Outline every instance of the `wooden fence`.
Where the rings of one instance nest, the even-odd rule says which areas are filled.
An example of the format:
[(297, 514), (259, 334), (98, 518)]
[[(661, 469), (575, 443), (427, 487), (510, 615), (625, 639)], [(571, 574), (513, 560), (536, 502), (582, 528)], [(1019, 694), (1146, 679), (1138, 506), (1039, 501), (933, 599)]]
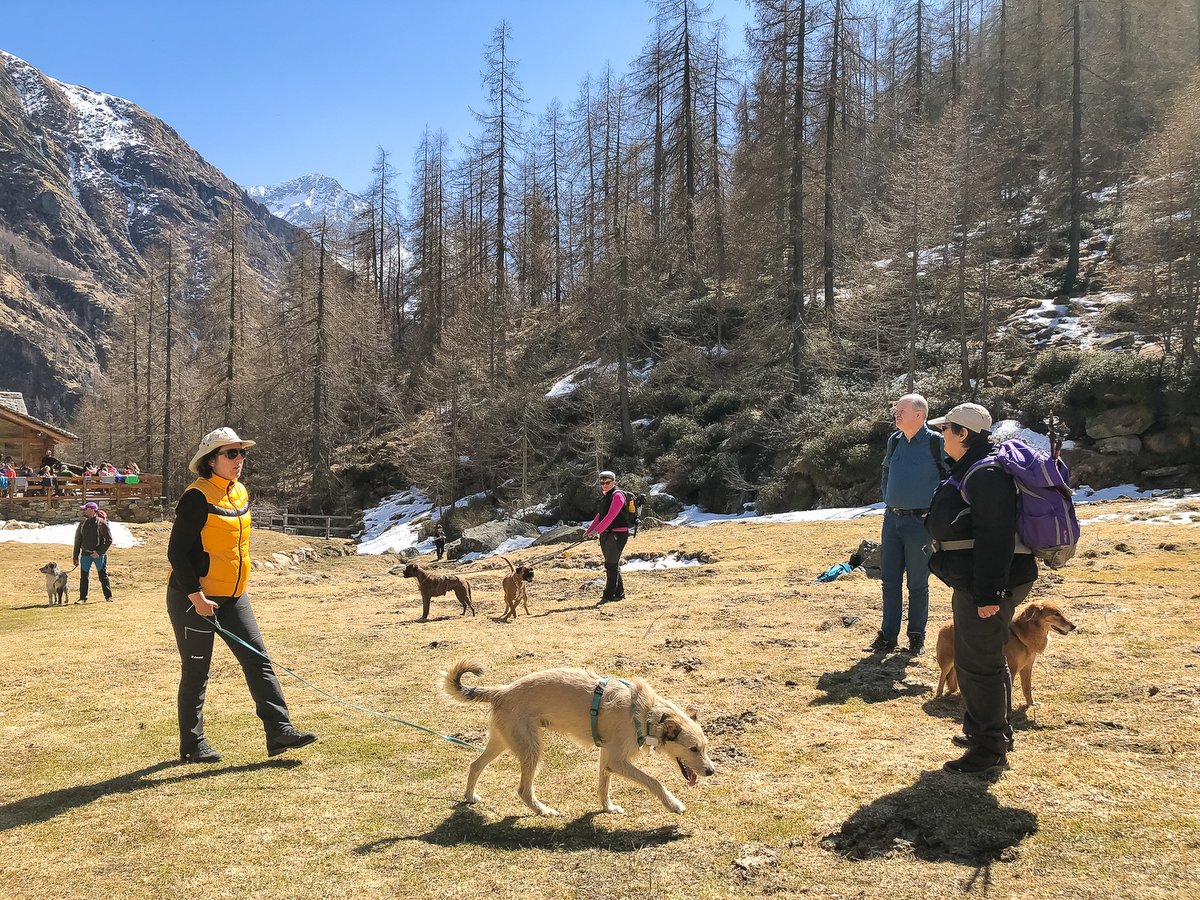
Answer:
[(7, 485), (0, 486), (0, 495), (9, 505), (22, 506), (35, 506), (41, 504), (51, 508), (56, 500), (75, 499), (82, 503), (88, 500), (95, 500), (99, 502), (130, 500), (156, 500), (162, 497), (163, 479), (161, 475), (140, 474), (136, 483), (130, 483), (120, 480), (121, 476), (79, 476), (43, 478), (39, 476), (19, 476), (7, 478)]
[(316, 515), (289, 513), (287, 509), (255, 508), (252, 512), (255, 527), (260, 527), (292, 534), (329, 539), (335, 537), (349, 538), (357, 529), (355, 518), (350, 516)]

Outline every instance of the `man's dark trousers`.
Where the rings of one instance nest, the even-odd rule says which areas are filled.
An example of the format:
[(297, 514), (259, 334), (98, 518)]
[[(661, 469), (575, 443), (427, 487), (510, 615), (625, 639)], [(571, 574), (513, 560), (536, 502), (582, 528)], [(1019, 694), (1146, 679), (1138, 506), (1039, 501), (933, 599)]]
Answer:
[(610, 601), (624, 599), (625, 592), (619, 566), (622, 553), (629, 536), (627, 531), (610, 531), (602, 532), (599, 538), (600, 545), (604, 561), (606, 573), (606, 583), (602, 599)]
[[(214, 630), (209, 619), (196, 613), (187, 594), (168, 586), (167, 605), (182, 663), (178, 700), (181, 752), (190, 752), (204, 737), (203, 708), (212, 655)], [(291, 723), (290, 717), (279, 682), (268, 660), (238, 643), (222, 636), (241, 666), (250, 692), (269, 739)], [(220, 606), (216, 614), (220, 627), (266, 654), (266, 649), (247, 596), (243, 594), (235, 603), (232, 597), (209, 597)]]
[(955, 629), (955, 668), (964, 704), (963, 733), (972, 744), (995, 754), (1004, 754), (1012, 738), (1011, 717), (1012, 676), (1007, 667), (1005, 649), (1015, 608), (1027, 597), (1033, 585), (1029, 583), (1012, 588), (1011, 596), (1001, 601), (999, 613), (981, 619), (972, 592), (955, 589), (952, 595), (952, 606)]
[(881, 570), (883, 605), (882, 633), (889, 641), (898, 641), (903, 611), (903, 591), (906, 572), (909, 598), (908, 624), (907, 633), (924, 637), (927, 623), (929, 604), (929, 574), (927, 549), (930, 541), (922, 516), (915, 513), (900, 515), (889, 510), (885, 512), (881, 538)]

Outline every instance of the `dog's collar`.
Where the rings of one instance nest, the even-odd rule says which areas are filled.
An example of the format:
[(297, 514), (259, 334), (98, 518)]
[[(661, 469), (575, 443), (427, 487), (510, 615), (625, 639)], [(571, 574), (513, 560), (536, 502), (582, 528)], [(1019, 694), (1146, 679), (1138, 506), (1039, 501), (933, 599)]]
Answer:
[[(598, 728), (598, 715), (604, 691), (608, 683), (613, 679), (606, 676), (600, 678), (594, 690), (589, 714), (591, 729), (594, 745), (598, 747), (602, 746)], [(644, 724), (638, 720), (636, 710), (631, 703), (631, 711), (638, 747), (646, 745), (653, 747), (658, 744), (658, 737), (650, 733), (649, 714)], [(636, 693), (631, 682), (624, 679), (615, 679), (630, 689), (631, 694), (636, 698)]]

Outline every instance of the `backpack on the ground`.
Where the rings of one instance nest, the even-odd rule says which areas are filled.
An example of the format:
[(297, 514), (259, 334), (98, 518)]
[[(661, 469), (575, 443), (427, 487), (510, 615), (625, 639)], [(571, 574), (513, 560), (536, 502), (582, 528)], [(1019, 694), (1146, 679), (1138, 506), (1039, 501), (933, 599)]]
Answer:
[(1012, 476), (1017, 490), (1017, 533), (1020, 540), (1034, 555), (1052, 569), (1058, 569), (1074, 556), (1080, 536), (1080, 529), (1073, 503), (1069, 471), (1066, 465), (1056, 454), (1036, 449), (1017, 439), (1001, 442), (992, 454), (971, 465), (960, 481), (950, 480), (959, 490), (964, 500), (968, 502), (967, 481), (974, 472), (984, 468), (999, 468)]

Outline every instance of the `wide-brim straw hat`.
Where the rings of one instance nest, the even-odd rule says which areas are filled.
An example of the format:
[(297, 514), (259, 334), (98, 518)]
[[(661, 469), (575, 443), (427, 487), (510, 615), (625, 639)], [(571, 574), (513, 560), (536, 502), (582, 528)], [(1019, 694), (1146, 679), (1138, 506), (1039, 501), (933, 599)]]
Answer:
[(199, 463), (202, 458), (212, 451), (222, 447), (233, 446), (244, 448), (255, 447), (256, 441), (241, 439), (231, 427), (221, 427), (210, 432), (201, 439), (199, 448), (189, 463), (188, 470), (195, 474), (199, 474)]

